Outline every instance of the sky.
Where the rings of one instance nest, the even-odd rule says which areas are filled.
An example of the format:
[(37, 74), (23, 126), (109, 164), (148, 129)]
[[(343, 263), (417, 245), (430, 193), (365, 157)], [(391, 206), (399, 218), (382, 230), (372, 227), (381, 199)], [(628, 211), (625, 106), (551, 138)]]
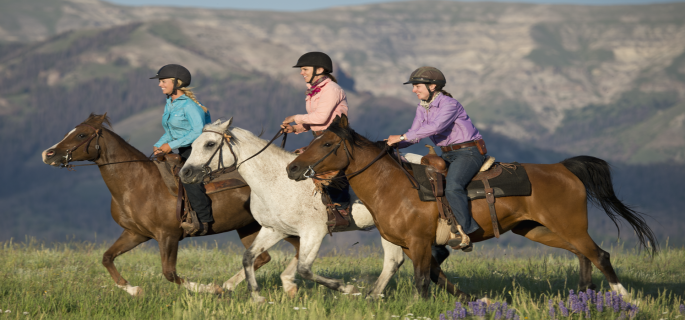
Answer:
[[(105, 0), (112, 3), (124, 5), (143, 5), (166, 6), (177, 6), (233, 9), (256, 10), (291, 11), (305, 11), (329, 8), (339, 6), (361, 5), (365, 4), (403, 1), (401, 0), (253, 0), (249, 1), (241, 0), (196, 0), (192, 1), (182, 0)], [(675, 2), (685, 2), (685, 0), (489, 0), (488, 2), (517, 2), (549, 4), (603, 5), (634, 4), (645, 4)], [(480, 0), (466, 0), (469, 2), (483, 2)]]

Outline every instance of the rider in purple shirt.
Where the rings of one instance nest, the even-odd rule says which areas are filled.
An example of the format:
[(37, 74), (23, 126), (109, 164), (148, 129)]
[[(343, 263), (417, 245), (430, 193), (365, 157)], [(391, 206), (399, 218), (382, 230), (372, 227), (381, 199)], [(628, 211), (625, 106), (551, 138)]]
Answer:
[[(444, 151), (441, 156), (449, 165), (449, 169), (446, 181), (445, 195), (458, 222), (466, 235), (476, 231), (480, 228), (469, 212), (468, 199), (466, 191), (466, 187), (470, 181), (477, 173), (484, 162), (485, 156), (475, 144), (482, 141), (482, 137), (469, 118), (462, 105), (447, 92), (442, 89), (446, 82), (444, 75), (438, 69), (431, 67), (421, 67), (412, 73), (408, 82), (413, 85), (413, 91), (420, 100), (412, 126), (405, 134), (388, 136), (387, 145), (397, 144), (398, 148), (403, 148), (419, 142), (423, 138), (429, 138)], [(456, 226), (452, 226), (452, 235), (448, 244), (456, 249), (471, 245), (462, 242)]]

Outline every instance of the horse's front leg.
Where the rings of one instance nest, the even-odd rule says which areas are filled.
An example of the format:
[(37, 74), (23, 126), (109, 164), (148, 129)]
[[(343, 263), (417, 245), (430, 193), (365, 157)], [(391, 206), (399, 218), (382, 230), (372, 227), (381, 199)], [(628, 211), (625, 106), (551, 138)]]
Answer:
[(249, 289), (252, 295), (253, 301), (263, 303), (267, 299), (260, 295), (258, 283), (257, 283), (255, 274), (254, 265), (256, 258), (263, 252), (269, 249), (279, 241), (288, 236), (271, 228), (263, 227), (262, 228), (252, 244), (245, 252), (243, 258), (243, 266)]
[(158, 237), (158, 241), (162, 263), (162, 272), (165, 278), (169, 281), (180, 285), (193, 292), (199, 292), (217, 294), (223, 293), (223, 289), (219, 286), (211, 283), (207, 285), (190, 281), (187, 281), (177, 275), (176, 268), (178, 246), (180, 235), (178, 234), (164, 234)]
[(306, 235), (301, 235), (300, 257), (297, 270), (300, 275), (307, 280), (315, 281), (319, 284), (323, 285), (330, 289), (342, 292), (347, 294), (360, 292), (354, 285), (348, 285), (346, 286), (343, 280), (327, 278), (313, 273), (311, 269), (312, 265), (318, 254), (323, 237), (327, 234), (326, 227), (324, 226), (319, 230), (315, 230)]
[(103, 255), (102, 263), (108, 271), (118, 287), (123, 289), (133, 296), (138, 296), (143, 294), (143, 290), (137, 286), (131, 286), (128, 281), (121, 276), (114, 264), (114, 259), (118, 256), (134, 248), (140, 244), (149, 240), (149, 238), (125, 229), (120, 236), (115, 242)]
[(417, 239), (410, 245), (408, 249), (405, 249), (405, 253), (412, 259), (414, 270), (415, 285), (419, 295), (423, 298), (426, 299), (430, 297), (430, 293), (429, 288), (431, 279), (430, 278), (431, 259), (434, 259), (431, 254), (431, 243)]
[(382, 272), (370, 291), (368, 298), (377, 298), (383, 292), (389, 281), (396, 273), (403, 263), (404, 259), (402, 248), (389, 242), (383, 238), (381, 238), (382, 246), (384, 250), (384, 260)]

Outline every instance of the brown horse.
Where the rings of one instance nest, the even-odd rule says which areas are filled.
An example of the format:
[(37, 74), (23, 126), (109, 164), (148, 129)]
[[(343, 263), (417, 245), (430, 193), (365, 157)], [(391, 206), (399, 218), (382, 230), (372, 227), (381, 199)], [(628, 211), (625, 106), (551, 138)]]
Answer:
[[(42, 153), (43, 161), (47, 164), (57, 166), (73, 161), (91, 161), (98, 165), (102, 176), (112, 195), (111, 210), (112, 217), (124, 230), (116, 242), (104, 253), (102, 262), (118, 286), (134, 296), (142, 294), (142, 289), (132, 286), (120, 274), (114, 264), (114, 258), (151, 239), (155, 239), (159, 244), (163, 273), (166, 279), (194, 291), (200, 292), (223, 293), (222, 288), (216, 285), (204, 285), (186, 281), (176, 274), (176, 261), (179, 241), (183, 239), (183, 232), (175, 216), (176, 198), (170, 194), (156, 165), (143, 154), (109, 129), (111, 126), (106, 115), (92, 115), (70, 132), (58, 143)], [(243, 187), (210, 195), (215, 222), (208, 234), (216, 234), (236, 230), (244, 246), (248, 248), (256, 237), (261, 227), (253, 218), (249, 210), (250, 187)], [(296, 285), (289, 279), (294, 279), (295, 268), (287, 268), (281, 277), (284, 281), (284, 288), (291, 294), (296, 291)], [(230, 291), (246, 277), (242, 268), (239, 273), (224, 283), (223, 288)], [(255, 270), (270, 261), (269, 253), (265, 252), (256, 259)], [(299, 251), (299, 238), (288, 238), (287, 240)]]
[[(658, 246), (655, 236), (640, 214), (621, 203), (614, 194), (608, 163), (586, 155), (565, 160), (556, 164), (524, 164), (532, 186), (531, 196), (497, 198), (496, 209), (501, 232), (511, 231), (534, 241), (573, 252), (580, 261), (580, 288), (594, 288), (591, 277), (592, 263), (604, 274), (612, 288), (623, 295), (629, 294), (620, 283), (610, 261), (609, 253), (598, 247), (588, 234), (587, 203), (588, 199), (602, 207), (616, 224), (617, 215), (628, 221), (645, 247), (651, 242), (653, 253), (657, 251)], [(445, 287), (452, 293), (467, 298), (471, 296), (453, 288), (431, 256), (431, 244), (435, 240), (439, 213), (435, 203), (421, 201), (397, 162), (387, 155), (376, 158), (384, 152), (378, 146), (351, 130), (348, 125), (347, 118), (344, 116), (335, 120), (325, 133), (312, 141), (306, 151), (289, 164), (287, 169), (290, 179), (303, 180), (305, 173), (310, 176), (316, 172), (328, 172), (342, 170), (350, 176), (349, 181), (354, 192), (370, 210), (381, 236), (392, 243), (402, 247), (407, 255), (413, 262), (416, 288), (423, 297), (428, 297), (429, 278)], [(471, 212), (481, 229), (468, 235), (473, 242), (480, 242), (494, 237), (488, 205), (485, 199), (471, 201)], [(355, 174), (369, 164), (367, 169)]]

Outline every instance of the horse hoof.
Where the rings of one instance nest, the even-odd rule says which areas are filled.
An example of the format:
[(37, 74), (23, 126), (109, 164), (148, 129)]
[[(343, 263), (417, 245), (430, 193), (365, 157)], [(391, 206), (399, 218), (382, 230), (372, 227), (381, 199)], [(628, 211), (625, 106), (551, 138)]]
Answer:
[(355, 285), (351, 284), (353, 285), (349, 285), (345, 286), (343, 290), (342, 291), (343, 293), (352, 294), (356, 294), (360, 293), (360, 292)]
[(286, 293), (290, 299), (292, 299), (296, 297), (298, 291), (298, 287), (296, 286), (293, 287), (286, 291)]
[(266, 302), (266, 298), (262, 296), (257, 295), (252, 297), (252, 301), (259, 304), (262, 304)]
[(493, 302), (492, 300), (486, 297), (484, 297), (475, 301), (478, 302), (482, 302), (486, 303), (487, 306), (490, 306)]
[(218, 295), (223, 295), (224, 293), (224, 291), (222, 287), (213, 283), (211, 283), (207, 286), (209, 287), (209, 292)]

